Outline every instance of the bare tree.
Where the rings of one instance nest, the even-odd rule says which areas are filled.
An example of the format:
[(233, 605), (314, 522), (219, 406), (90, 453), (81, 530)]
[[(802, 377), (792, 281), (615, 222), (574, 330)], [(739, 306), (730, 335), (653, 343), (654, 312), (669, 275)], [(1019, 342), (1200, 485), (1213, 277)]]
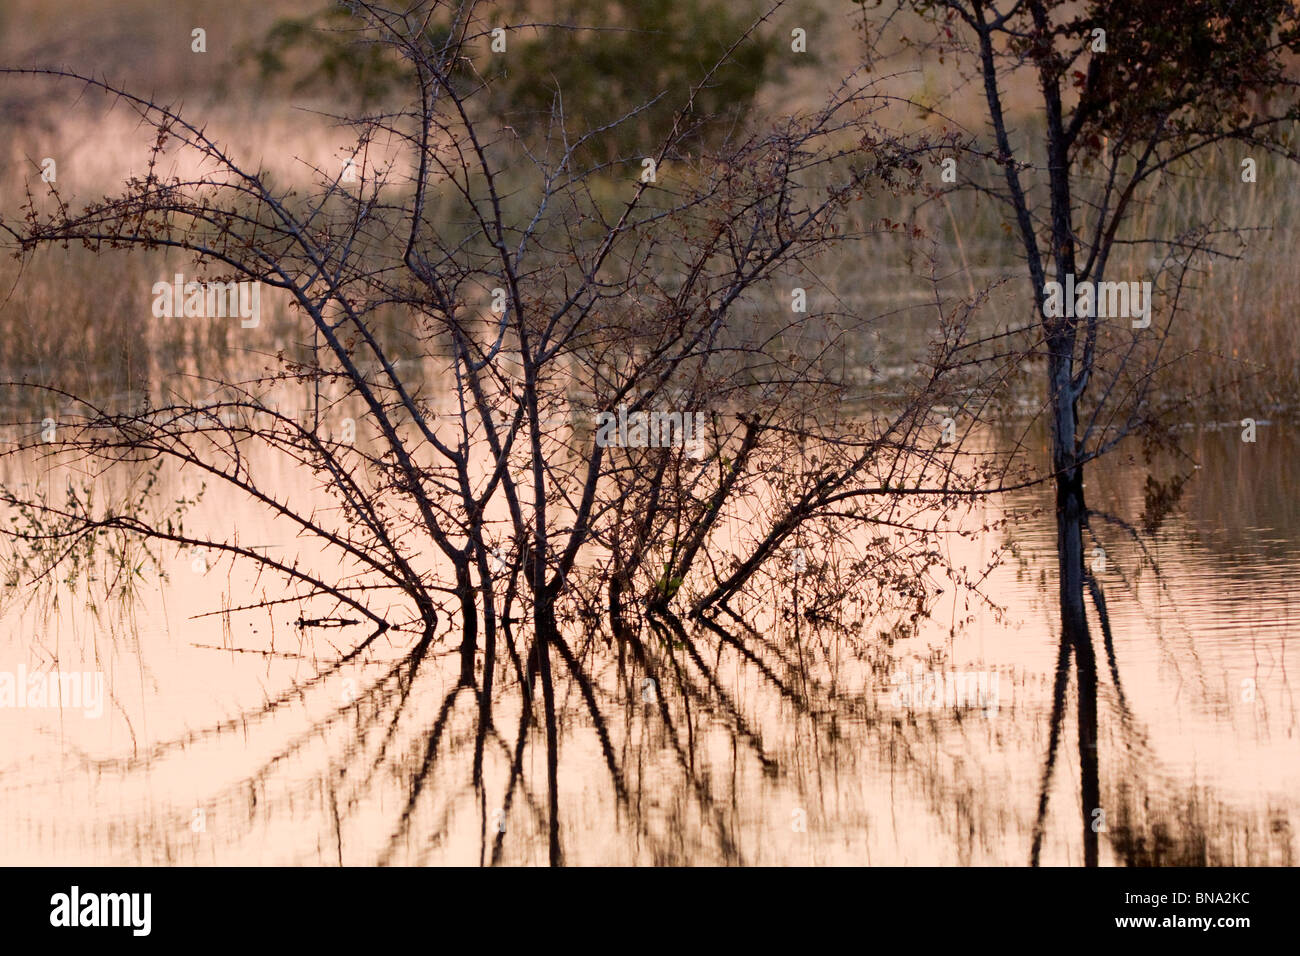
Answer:
[[(256, 502), (328, 559), (309, 563), (119, 510), (28, 500), (7, 489), (2, 500), (43, 517), (45, 525), (5, 533), (60, 560), (103, 531), (214, 551), (285, 577), (286, 595), (231, 610), (298, 603), (301, 626), (349, 623), (330, 616), (339, 606), (369, 622), (368, 637), (350, 644), (347, 661), (389, 629), (414, 632), (411, 672), (435, 640), (455, 642), (461, 675), (428, 742), (431, 763), (445, 719), (462, 690), (476, 699), (479, 725), (473, 784), (480, 786), (483, 749), (495, 738), (494, 683), (512, 678), (526, 703), (514, 748), (516, 772), (539, 695), (546, 741), (550, 861), (559, 863), (555, 662), (573, 677), (597, 719), (597, 704), (574, 637), (608, 631), (651, 678), (680, 662), (648, 641), (643, 626), (698, 655), (678, 616), (685, 614), (754, 662), (757, 651), (713, 619), (792, 573), (811, 583), (804, 612), (829, 621), (851, 600), (877, 610), (902, 600), (917, 619), (928, 606), (927, 576), (942, 560), (930, 535), (951, 509), (1005, 483), (1005, 471), (974, 468), (961, 450), (939, 447), (930, 410), (977, 389), (959, 359), (979, 297), (950, 307), (935, 297), (933, 347), (870, 416), (843, 410), (856, 378), (828, 358), (879, 318), (836, 307), (793, 310), (792, 294), (815, 286), (822, 257), (897, 239), (895, 224), (859, 213), (874, 195), (886, 206), (915, 186), (920, 154), (938, 144), (890, 135), (873, 121), (885, 100), (855, 75), (819, 109), (744, 133), (708, 154), (684, 150), (699, 91), (722, 63), (698, 76), (664, 139), (619, 163), (580, 166), (584, 144), (606, 129), (571, 137), (558, 90), (549, 127), (532, 137), (512, 129), (488, 106), (490, 85), (466, 67), (493, 36), (470, 3), (428, 2), (400, 14), (361, 1), (349, 5), (364, 36), (400, 61), (407, 83), (403, 105), (376, 114), (336, 117), (355, 132), (357, 148), (303, 191), (274, 184), (177, 111), (99, 79), (55, 70), (23, 71), (125, 104), (154, 132), (147, 174), (78, 211), (56, 194), (1, 224), (21, 255), (74, 241), (106, 256), (120, 250), (183, 251), (211, 281), (184, 283), (178, 301), (251, 282), (271, 290), (309, 322), (311, 348), (277, 359), (259, 382), (218, 382), (218, 397), (170, 396), (143, 409), (109, 408), (50, 383), (10, 385), (58, 396), (65, 406), (54, 440), (32, 432), (6, 455), (42, 454), (95, 473), (157, 458), (192, 469)], [(302, 506), (254, 468), (253, 447), (310, 468), (338, 505), (332, 512)], [(271, 407), (265, 388), (287, 382), (317, 397), (308, 418)], [(335, 427), (347, 402), (365, 409), (355, 442)], [(196, 159), (194, 176), (164, 176), (164, 156)], [(399, 144), (400, 158), (372, 164), (379, 143)], [(396, 349), (385, 332), (396, 318), (405, 331)], [(880, 530), (859, 548), (844, 532)], [(412, 365), (440, 370), (432, 389)]]
[[(1175, 333), (1191, 278), (1211, 258), (1235, 256), (1248, 233), (1268, 223), (1229, 227), (1220, 219), (1168, 214), (1160, 205), (1171, 180), (1202, 167), (1229, 144), (1227, 196), (1238, 180), (1241, 147), (1248, 147), (1251, 165), (1268, 155), (1297, 159), (1290, 137), (1299, 113), (1290, 65), (1300, 43), (1300, 7), (1286, 0), (1247, 4), (1230, 0), (1199, 0), (1174, 6), (1157, 2), (1058, 2), (1054, 0), (945, 0), (923, 3), (908, 0), (892, 6), (913, 11), (933, 29), (922, 42), (957, 62), (982, 96), (986, 122), (964, 141), (952, 190), (971, 191), (992, 199), (1013, 223), (1036, 316), (1020, 330), (1029, 340), (1017, 363), (1044, 357), (1056, 498), (1062, 640), (1073, 651), (1079, 680), (1079, 752), (1083, 767), (1083, 835), (1088, 863), (1097, 863), (1098, 826), (1096, 664), (1087, 618), (1085, 591), (1091, 593), (1103, 626), (1108, 627), (1100, 587), (1085, 565), (1084, 469), (1133, 434), (1158, 434), (1168, 411), (1189, 400), (1160, 392), (1161, 371), (1180, 359)], [(1036, 90), (1034, 128), (1017, 132), (1008, 117), (1007, 90), (1011, 84)], [(962, 353), (972, 361), (982, 349), (990, 362), (1006, 363), (1003, 336)], [(1135, 270), (1115, 281), (1115, 271)]]

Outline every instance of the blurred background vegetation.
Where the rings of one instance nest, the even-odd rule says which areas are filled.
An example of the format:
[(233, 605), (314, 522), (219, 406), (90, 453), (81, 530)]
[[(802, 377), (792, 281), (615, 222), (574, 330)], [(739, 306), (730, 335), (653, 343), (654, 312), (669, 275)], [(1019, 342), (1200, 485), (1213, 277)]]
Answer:
[[(508, 55), (493, 54), (484, 36), (462, 72), (463, 84), (488, 83), (478, 106), (534, 145), (557, 135), (560, 118), (569, 141), (644, 106), (635, 116), (592, 141), (577, 162), (608, 165), (611, 195), (640, 171), (640, 160), (665, 134), (686, 93), (751, 25), (754, 31), (700, 91), (681, 151), (694, 158), (722, 140), (813, 106), (864, 63), (864, 15), (872, 36), (905, 51), (874, 74), (902, 105), (887, 119), (898, 128), (959, 131), (982, 123), (981, 91), (932, 51), (907, 47), (908, 18), (847, 0), (794, 0), (753, 26), (769, 9), (764, 0), (506, 0), (478, 5), (479, 21), (507, 27)], [(0, 5), (0, 61), (8, 66), (64, 66), (107, 77), (160, 101), (177, 105), (252, 168), (260, 165), (285, 183), (308, 184), (355, 149), (356, 138), (335, 116), (410, 102), (398, 62), (358, 33), (340, 6), (320, 0), (270, 0), (257, 4), (194, 0), (81, 0), (76, 5), (9, 0)], [(1300, 342), (1291, 331), (1290, 309), (1300, 295), (1300, 270), (1293, 268), (1297, 211), (1294, 172), (1260, 155), (1258, 183), (1242, 188), (1237, 153), (1229, 151), (1168, 178), (1165, 202), (1139, 214), (1160, 225), (1206, 218), (1272, 226), (1254, 235), (1238, 260), (1206, 264), (1172, 346), (1199, 352), (1196, 362), (1170, 364), (1166, 387), (1199, 393), (1212, 386), (1201, 407), (1208, 416), (1291, 407), (1300, 388)], [(47, 377), (56, 366), (70, 388), (81, 383), (71, 371), (114, 359), (112, 376), (147, 374), (133, 353), (141, 347), (135, 322), (160, 264), (75, 250), (41, 253), (18, 284), (18, 263), (0, 262), (0, 326), (8, 375)], [(57, 158), (59, 191), (72, 203), (102, 196), (145, 168), (148, 144), (131, 112), (73, 84), (9, 77), (0, 86), (0, 119), (8, 133), (0, 157), (0, 186), (11, 216), (29, 187), (41, 203), (40, 159)], [(964, 292), (1009, 273), (1014, 280), (995, 291), (985, 318), (997, 326), (1020, 323), (1031, 308), (1003, 210), (973, 194), (942, 198), (869, 199), (853, 212), (861, 223), (883, 217), (921, 231), (932, 243), (948, 290)], [(820, 290), (844, 308), (896, 313), (900, 362), (927, 336), (928, 264), (905, 258), (900, 246), (871, 259), (826, 264)], [(1007, 99), (1017, 135), (1034, 140), (1041, 121), (1033, 110), (1034, 92), (1008, 82)], [(807, 53), (792, 53), (789, 36), (795, 26), (807, 31)], [(197, 26), (206, 30), (207, 54), (194, 55), (189, 34)], [(34, 322), (77, 334), (32, 335)], [(874, 342), (871, 362), (887, 363), (886, 343)], [(431, 36), (444, 36), (449, 24), (430, 22)], [(930, 176), (937, 185), (939, 155)]]
[[(506, 56), (487, 51), (461, 71), (465, 90), (485, 80), (490, 84), (489, 108), (514, 130), (534, 138), (558, 135), (560, 125), (569, 141), (616, 124), (609, 134), (592, 139), (583, 160), (608, 163), (644, 152), (669, 134), (675, 114), (693, 87), (699, 83), (685, 141), (705, 148), (743, 125), (761, 87), (782, 78), (786, 66), (775, 58), (779, 38), (770, 29), (741, 40), (761, 18), (762, 0), (560, 0), (544, 5), (517, 1), (499, 6), (500, 16), (485, 20), (505, 27)], [(277, 18), (264, 37), (245, 46), (242, 57), (256, 64), (259, 83), (274, 91), (278, 84), (296, 94), (349, 92), (364, 106), (383, 100), (398, 90), (405, 76), (390, 51), (357, 40), (348, 11), (331, 5), (309, 13)], [(432, 20), (424, 31), (432, 45), (442, 46), (451, 34), (450, 22)], [(737, 49), (718, 66), (734, 43)]]

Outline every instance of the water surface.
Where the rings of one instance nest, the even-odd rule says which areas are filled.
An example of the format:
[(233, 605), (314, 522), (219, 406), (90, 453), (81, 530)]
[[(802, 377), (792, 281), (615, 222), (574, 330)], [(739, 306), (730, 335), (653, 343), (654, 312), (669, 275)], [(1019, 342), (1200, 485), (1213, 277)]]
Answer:
[[(365, 636), (361, 627), (300, 630), (293, 603), (250, 614), (194, 616), (277, 594), (278, 582), (221, 564), (197, 571), (190, 554), (165, 553), (168, 582), (143, 580), (134, 599), (88, 606), (85, 588), (26, 603), (10, 592), (0, 619), (0, 671), (47, 666), (103, 672), (106, 698), (98, 719), (75, 709), (0, 708), (0, 861), (10, 864), (546, 864), (554, 838), (566, 864), (1027, 864), (1036, 843), (1041, 864), (1083, 862), (1074, 678), (1058, 683), (1054, 518), (1042, 511), (975, 538), (944, 538), (952, 564), (981, 569), (1003, 553), (976, 596), (952, 588), (915, 630), (873, 621), (862, 635), (814, 626), (795, 613), (795, 589), (710, 628), (694, 625), (664, 645), (664, 666), (654, 684), (612, 636), (567, 638), (584, 681), (557, 670), (559, 825), (549, 832), (544, 731), (534, 726), (520, 749), (521, 695), (509, 675), (498, 680), (489, 711), (463, 686), (455, 637), (446, 627), (424, 648), (411, 633), (385, 633), (347, 663), (337, 662)], [(1292, 587), (1300, 562), (1296, 445), (1284, 423), (1272, 423), (1249, 445), (1232, 429), (1188, 429), (1184, 445), (1198, 463), (1175, 510), (1153, 531), (1143, 528), (1146, 464), (1123, 450), (1089, 474), (1090, 542), (1111, 638), (1097, 617), (1101, 864), (1295, 864), (1300, 748), (1288, 650), (1300, 620)], [(311, 560), (246, 503), (210, 487), (203, 508), (255, 543)], [(1041, 490), (983, 504), (965, 520), (981, 525), (1043, 506)], [(957, 674), (984, 681), (981, 700), (929, 700), (928, 688)], [(298, 502), (316, 495), (311, 477), (287, 469), (273, 479)], [(164, 476), (161, 496), (192, 491), (184, 476)]]

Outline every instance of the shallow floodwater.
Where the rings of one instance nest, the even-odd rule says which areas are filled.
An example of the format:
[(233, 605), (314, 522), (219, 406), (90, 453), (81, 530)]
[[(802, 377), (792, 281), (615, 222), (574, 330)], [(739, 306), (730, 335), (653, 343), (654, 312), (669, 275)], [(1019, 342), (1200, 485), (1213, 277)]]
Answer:
[[(101, 707), (0, 707), (0, 861), (9, 864), (545, 864), (553, 849), (570, 864), (1026, 864), (1079, 865), (1085, 825), (1098, 830), (1101, 864), (1296, 864), (1300, 750), (1293, 679), (1300, 608), (1293, 585), (1300, 567), (1297, 445), (1285, 423), (1273, 423), (1248, 445), (1234, 428), (1188, 430), (1185, 446), (1199, 464), (1175, 509), (1151, 536), (1141, 529), (1147, 468), (1121, 451), (1089, 474), (1090, 552), (1103, 591), (1109, 635), (1093, 614), (1098, 676), (1100, 818), (1082, 820), (1075, 678), (1058, 686), (1054, 518), (1044, 512), (978, 538), (944, 540), (952, 563), (982, 569), (998, 549), (1013, 546), (981, 588), (994, 606), (953, 591), (915, 633), (879, 628), (856, 638), (820, 631), (787, 613), (793, 594), (720, 624), (753, 654), (745, 657), (720, 632), (691, 627), (653, 684), (614, 640), (571, 640), (582, 681), (556, 662), (559, 815), (554, 834), (548, 817), (545, 730), (534, 726), (519, 749), (520, 689), (500, 679), (490, 709), (463, 687), (453, 634), (413, 654), (414, 635), (388, 633), (341, 667), (336, 662), (365, 636), (360, 626), (300, 631), (292, 603), (249, 614), (195, 616), (277, 595), (278, 581), (239, 578), (225, 563), (199, 569), (188, 554), (168, 555), (169, 582), (141, 584), (136, 601), (88, 608), (82, 595), (28, 603), (9, 593), (0, 616), (0, 674), (51, 667), (103, 675)], [(249, 541), (293, 552), (293, 540), (271, 540), (255, 511), (237, 500), (204, 499)], [(1037, 490), (969, 516), (976, 525), (1045, 503)], [(306, 477), (287, 471), (276, 479), (296, 496), (312, 493)]]

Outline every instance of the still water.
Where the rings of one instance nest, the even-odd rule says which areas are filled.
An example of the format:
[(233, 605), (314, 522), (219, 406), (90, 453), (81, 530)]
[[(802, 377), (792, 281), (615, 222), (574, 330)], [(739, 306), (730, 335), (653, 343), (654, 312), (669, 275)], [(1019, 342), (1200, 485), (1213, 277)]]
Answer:
[[(1103, 814), (1083, 821), (1074, 675), (1058, 683), (1061, 650), (1055, 623), (1055, 523), (1039, 490), (984, 505), (965, 520), (983, 526), (1012, 511), (1025, 517), (982, 536), (944, 540), (952, 564), (981, 569), (1003, 555), (981, 586), (987, 602), (953, 591), (917, 629), (878, 627), (856, 637), (816, 628), (792, 613), (793, 592), (720, 623), (722, 631), (688, 625), (656, 682), (637, 671), (615, 639), (573, 637), (570, 648), (583, 680), (557, 669), (559, 817), (554, 833), (548, 820), (545, 732), (535, 726), (519, 748), (522, 708), (517, 684), (500, 679), (489, 703), (462, 686), (455, 637), (445, 629), (425, 648), (412, 635), (389, 632), (340, 663), (365, 634), (361, 627), (298, 629), (292, 603), (252, 614), (196, 616), (277, 595), (278, 583), (169, 553), (165, 584), (144, 576), (131, 599), (93, 603), (85, 584), (30, 600), (10, 589), (0, 607), (0, 673), (52, 667), (102, 677), (102, 700), (0, 708), (0, 862), (8, 864), (546, 864), (557, 847), (565, 864), (1008, 864), (1081, 865), (1084, 825), (1098, 831), (1101, 864), (1296, 864), (1300, 749), (1289, 646), (1300, 629), (1294, 583), (1300, 564), (1299, 448), (1284, 422), (1274, 422), (1247, 445), (1233, 428), (1186, 430), (1185, 448), (1196, 462), (1177, 507), (1152, 533), (1142, 529), (1146, 465), (1122, 451), (1088, 474), (1089, 546), (1109, 628), (1093, 615), (1097, 654), (1098, 772)], [(205, 500), (251, 544), (294, 550), (239, 499)], [(275, 479), (298, 499), (313, 494), (309, 478), (288, 470)]]

